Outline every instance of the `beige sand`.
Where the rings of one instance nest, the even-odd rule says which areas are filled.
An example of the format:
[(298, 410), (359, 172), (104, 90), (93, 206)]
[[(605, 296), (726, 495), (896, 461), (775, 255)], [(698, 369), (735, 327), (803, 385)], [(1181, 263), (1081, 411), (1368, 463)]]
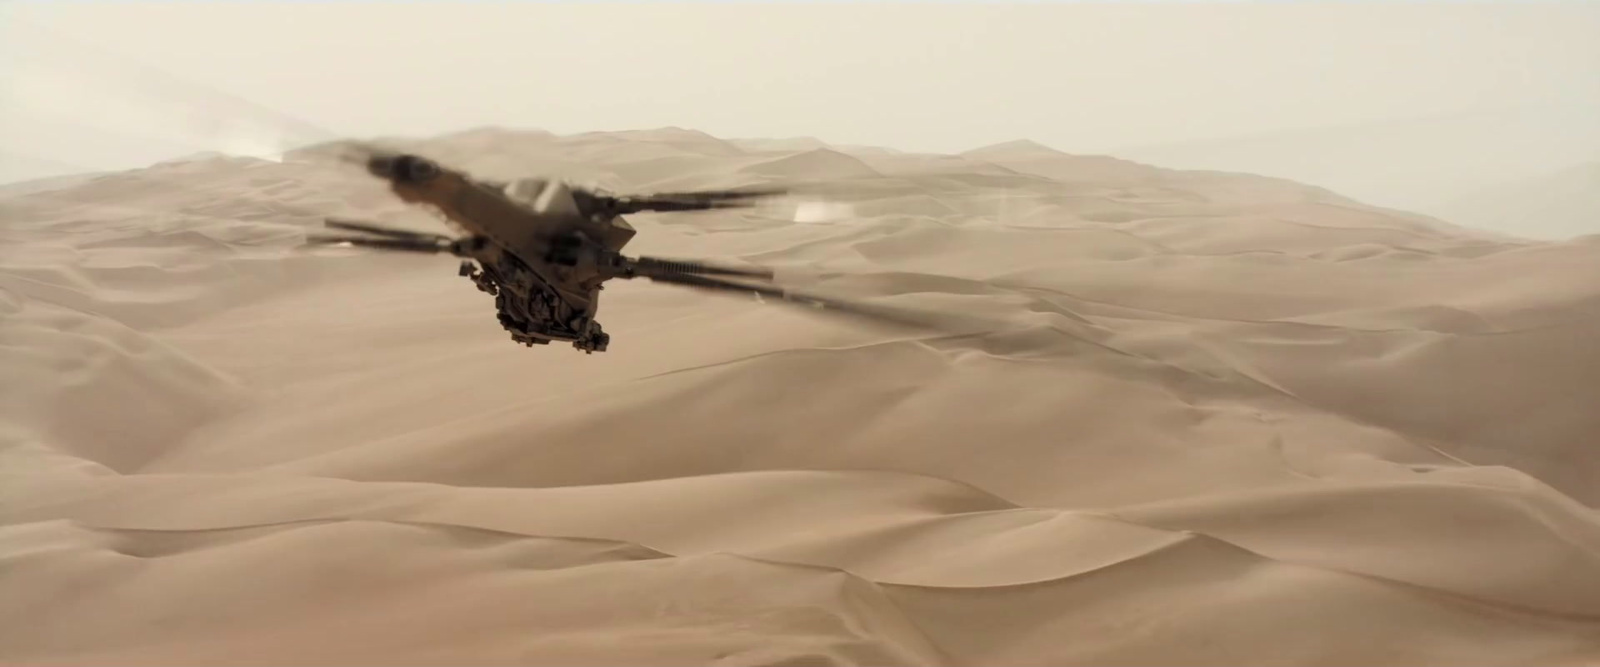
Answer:
[(1364, 206), (1316, 188), (1256, 176), (1168, 171), (1108, 158), (1072, 157), (1021, 141), (953, 157), (715, 138), (686, 130), (577, 135), (480, 131), (423, 142), (430, 153), (491, 176), (546, 169), (629, 190), (839, 179), (830, 213), (793, 216), (788, 204), (745, 213), (636, 217), (634, 252), (768, 263), (821, 289), (886, 303), (977, 312), (999, 323), (977, 336), (920, 335), (853, 324), (751, 300), (624, 282), (607, 291), (599, 315), (614, 341), (606, 354), (515, 346), (495, 321), (491, 303), (442, 258), (292, 251), (311, 221), (296, 212), (375, 215), (397, 224), (430, 225), (354, 175), (311, 164), (225, 159), (178, 162), (82, 183), (1, 191), (0, 346), (5, 447), (0, 453), (0, 660), (7, 664), (1097, 665), (1600, 665), (1600, 324), (1600, 242), (1535, 243), (1470, 232), (1433, 220)]

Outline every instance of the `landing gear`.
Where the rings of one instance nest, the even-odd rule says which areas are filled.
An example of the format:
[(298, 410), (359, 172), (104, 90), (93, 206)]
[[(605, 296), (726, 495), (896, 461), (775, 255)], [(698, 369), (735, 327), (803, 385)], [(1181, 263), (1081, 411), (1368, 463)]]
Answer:
[[(515, 342), (531, 347), (535, 345), (548, 345), (554, 341), (571, 341), (576, 349), (589, 353), (606, 351), (610, 338), (597, 322), (585, 321), (585, 316), (571, 313), (569, 308), (565, 308), (556, 294), (546, 289), (524, 295), (518, 288), (516, 275), (503, 286), (493, 276), (470, 261), (463, 261), (459, 266), (458, 275), (471, 279), (479, 290), (494, 296), (498, 321)], [(558, 318), (558, 312), (574, 316), (562, 324)]]
[(474, 263), (470, 261), (464, 261), (460, 264), (458, 275), (471, 279), (479, 290), (491, 295), (498, 295), (498, 286), (493, 279), (478, 269)]
[(594, 322), (590, 326), (589, 333), (583, 338), (573, 343), (575, 348), (583, 351), (587, 354), (606, 351), (609, 343), (609, 334), (604, 333), (598, 323)]

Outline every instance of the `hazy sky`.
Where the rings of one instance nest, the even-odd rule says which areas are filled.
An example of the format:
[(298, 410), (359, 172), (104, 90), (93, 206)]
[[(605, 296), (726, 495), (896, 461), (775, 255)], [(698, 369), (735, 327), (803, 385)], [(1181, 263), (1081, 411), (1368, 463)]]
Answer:
[[(1187, 166), (1212, 166), (1318, 179), (1349, 194), (1393, 201), (1600, 158), (1600, 2), (1400, 3), (958, 3), (278, 2), (21, 2), (0, 0), (0, 181), (63, 171), (74, 166), (121, 167), (229, 144), (316, 140), (319, 130), (334, 134), (427, 134), (489, 124), (544, 128), (556, 132), (682, 126), (726, 137), (814, 136), (835, 143), (886, 145), (908, 150), (950, 152), (1025, 137), (1071, 152), (1120, 154)], [(254, 122), (256, 130), (225, 129), (223, 120)]]

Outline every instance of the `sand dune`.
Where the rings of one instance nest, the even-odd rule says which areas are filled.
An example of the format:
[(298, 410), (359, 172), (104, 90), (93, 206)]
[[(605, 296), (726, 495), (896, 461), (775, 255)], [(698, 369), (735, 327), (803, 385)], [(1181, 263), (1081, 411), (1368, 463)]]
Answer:
[(566, 136), (485, 128), (406, 144), (492, 177), (547, 170), (630, 191), (795, 180), (851, 215), (794, 219), (792, 207), (631, 219), (640, 232), (629, 252), (759, 262), (813, 288), (889, 305), (970, 313), (985, 327), (937, 335), (871, 326), (747, 300), (624, 282), (608, 289), (599, 316), (614, 340), (603, 355), (514, 345), (449, 259), (294, 250), (320, 215), (361, 215), (423, 230), (444, 228), (359, 177), (296, 154), (284, 162), (201, 156), (125, 173), (0, 190), (5, 246), (0, 258), (0, 436), (0, 659), (9, 664), (1114, 665), (1579, 665), (1600, 662), (1600, 351), (1600, 244), (1518, 242), (1356, 202), (1313, 186), (1242, 174), (1177, 171), (1017, 142), (944, 157), (825, 145), (815, 140), (726, 140), (683, 129)]

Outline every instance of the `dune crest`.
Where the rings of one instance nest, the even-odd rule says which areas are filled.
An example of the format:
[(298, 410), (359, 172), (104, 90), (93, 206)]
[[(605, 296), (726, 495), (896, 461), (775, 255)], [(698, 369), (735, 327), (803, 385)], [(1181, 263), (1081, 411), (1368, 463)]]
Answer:
[(423, 230), (440, 224), (387, 198), (362, 177), (310, 159), (329, 146), (292, 152), (284, 162), (202, 155), (128, 172), (0, 187), (0, 372), (0, 662), (31, 665), (322, 664), (984, 665), (1155, 664), (1585, 665), (1600, 657), (1600, 382), (1600, 243), (1511, 240), (1352, 201), (1311, 185), (1244, 174), (1178, 171), (1018, 141), (940, 157), (798, 139), (723, 139), (683, 128), (569, 135), (479, 127), (441, 137), (394, 140), (492, 177), (548, 173), (625, 190), (804, 181), (812, 206), (635, 218), (633, 253), (757, 262), (818, 289), (884, 304), (952, 311), (989, 323), (963, 333), (912, 335), (736, 298), (626, 282), (608, 286), (600, 313), (614, 339), (603, 355), (514, 345), (450, 259), (294, 250), (321, 215), (361, 216)]

